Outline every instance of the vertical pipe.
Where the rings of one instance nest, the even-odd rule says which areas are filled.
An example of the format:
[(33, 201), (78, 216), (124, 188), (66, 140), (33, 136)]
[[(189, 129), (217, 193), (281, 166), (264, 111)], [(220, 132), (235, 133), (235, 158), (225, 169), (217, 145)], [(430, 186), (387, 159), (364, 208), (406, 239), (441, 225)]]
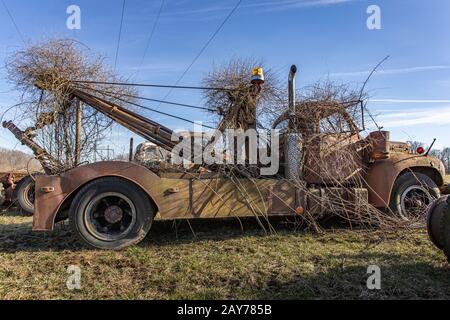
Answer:
[(133, 161), (134, 147), (134, 139), (132, 138), (130, 138), (130, 142), (129, 157), (129, 162), (132, 162)]
[(296, 65), (292, 65), (290, 69), (290, 71), (288, 81), (288, 95), (290, 118), (290, 130), (294, 129), (295, 124), (293, 123), (295, 122), (293, 118), (295, 116), (296, 112), (296, 96), (295, 92), (296, 88), (296, 81), (295, 83), (296, 77), (297, 69)]
[(94, 141), (94, 163), (97, 162), (97, 141)]
[(288, 85), (289, 119), (289, 129), (287, 135), (286, 147), (285, 152), (285, 177), (291, 180), (296, 180), (302, 177), (299, 175), (302, 171), (300, 167), (299, 154), (299, 142), (297, 129), (296, 122), (296, 109), (295, 80), (297, 71), (297, 67), (293, 64), (290, 69), (288, 81)]
[(75, 166), (79, 166), (81, 159), (81, 137), (82, 123), (83, 103), (81, 100), (78, 100), (77, 110), (76, 115), (76, 132), (75, 153)]

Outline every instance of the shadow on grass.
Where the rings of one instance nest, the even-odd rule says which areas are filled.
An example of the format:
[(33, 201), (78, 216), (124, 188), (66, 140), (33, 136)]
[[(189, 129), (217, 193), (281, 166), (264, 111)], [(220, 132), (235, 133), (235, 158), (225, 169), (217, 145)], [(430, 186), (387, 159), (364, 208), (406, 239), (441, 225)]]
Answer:
[[(239, 220), (231, 218), (232, 219), (209, 219), (187, 220), (181, 220), (176, 222), (168, 221), (156, 221), (146, 239), (142, 244), (143, 246), (155, 244), (160, 245), (182, 244), (203, 241), (223, 241), (229, 239), (234, 239), (252, 236), (263, 237), (274, 233), (269, 230), (267, 222), (263, 222), (264, 230), (258, 223), (256, 219), (252, 218), (240, 218)], [(295, 233), (293, 226), (286, 223), (285, 219), (272, 218), (269, 222), (276, 232), (288, 232)]]
[(333, 268), (307, 276), (300, 270), (286, 280), (279, 280), (276, 276), (253, 289), (252, 299), (385, 299), (450, 299), (450, 268), (433, 266), (427, 263), (420, 263), (408, 262), (403, 255), (390, 254), (387, 261), (384, 254), (371, 256), (378, 261), (385, 261), (380, 265), (381, 273), (381, 289), (369, 290), (367, 286), (368, 277), (367, 268), (371, 260), (363, 256), (350, 256), (353, 266)]
[[(255, 219), (250, 218), (242, 219), (240, 224), (236, 219), (222, 219), (179, 221), (177, 223), (164, 221), (155, 221), (151, 230), (144, 241), (139, 245), (140, 247), (159, 246), (190, 243), (202, 241), (221, 241), (234, 238), (239, 238), (251, 236), (266, 236), (270, 233), (263, 230), (258, 224)], [(24, 251), (30, 252), (41, 251), (78, 251), (95, 250), (83, 244), (75, 237), (71, 231), (67, 221), (59, 223), (55, 226), (55, 230), (50, 232), (33, 232), (31, 218), (25, 223), (0, 224), (0, 252), (8, 252), (10, 253)], [(292, 226), (287, 225), (284, 220), (276, 219), (270, 223), (279, 231), (295, 233)], [(20, 213), (9, 213), (6, 217), (21, 217)]]
[(26, 213), (22, 210), (15, 207), (11, 207), (13, 208), (4, 208), (0, 210), (0, 216), (7, 217), (27, 217), (27, 216), (31, 217), (32, 215)]
[[(450, 270), (443, 257), (427, 252), (422, 255), (408, 245), (404, 249), (398, 248), (394, 241), (389, 251), (378, 250), (349, 250), (347, 244), (353, 239), (346, 234), (340, 239), (333, 241), (333, 235), (317, 237), (317, 241), (327, 242), (315, 248), (316, 242), (305, 241), (305, 248), (289, 251), (290, 255), (272, 255), (271, 258), (258, 252), (259, 248), (265, 248), (267, 253), (280, 247), (272, 246), (270, 241), (262, 243), (258, 241), (253, 242), (254, 251), (245, 251), (236, 255), (245, 255), (245, 259), (236, 259), (246, 267), (227, 264), (229, 256), (220, 254), (214, 258), (204, 258), (205, 270), (196, 269), (197, 250), (208, 250), (209, 244), (195, 248), (188, 246), (180, 249), (175, 245), (193, 243), (203, 241), (222, 241), (230, 239), (263, 237), (266, 235), (254, 219), (242, 219), (244, 231), (237, 220), (200, 220), (181, 223), (175, 231), (172, 222), (156, 221), (149, 236), (139, 247), (150, 250), (136, 250), (140, 253), (150, 252), (151, 259), (158, 259), (158, 252), (149, 249), (161, 246), (170, 253), (153, 263), (161, 263), (162, 269), (171, 272), (158, 274), (148, 271), (149, 260), (132, 258), (134, 274), (139, 281), (148, 281), (153, 285), (135, 289), (137, 297), (150, 287), (157, 291), (161, 298), (208, 299), (371, 299), (450, 299)], [(27, 218), (24, 222), (0, 225), (0, 252), (10, 253), (31, 252), (85, 251), (90, 250), (79, 243), (72, 234), (67, 223), (58, 224), (54, 232), (46, 233), (31, 232), (31, 219)], [(366, 283), (368, 276), (367, 267), (372, 264), (380, 265), (381, 271), (381, 290), (368, 290)], [(275, 220), (271, 221), (278, 233), (284, 235), (297, 235), (290, 224), (286, 224), (284, 219)], [(103, 257), (98, 263), (106, 261), (111, 268), (124, 263), (124, 259), (108, 258)], [(180, 281), (174, 270), (192, 277), (189, 282)], [(179, 254), (185, 255), (185, 259), (177, 260)], [(223, 268), (222, 272), (213, 268)]]

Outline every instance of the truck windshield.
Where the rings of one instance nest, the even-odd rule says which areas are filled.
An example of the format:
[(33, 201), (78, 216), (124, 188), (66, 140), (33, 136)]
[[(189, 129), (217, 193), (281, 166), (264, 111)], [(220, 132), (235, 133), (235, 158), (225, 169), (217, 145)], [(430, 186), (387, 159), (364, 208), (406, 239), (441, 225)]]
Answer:
[(344, 112), (335, 113), (331, 115), (320, 120), (320, 129), (321, 133), (333, 134), (334, 133), (350, 133), (355, 134), (361, 131), (358, 127), (357, 122), (362, 118), (357, 114), (350, 114), (346, 111), (342, 111)]

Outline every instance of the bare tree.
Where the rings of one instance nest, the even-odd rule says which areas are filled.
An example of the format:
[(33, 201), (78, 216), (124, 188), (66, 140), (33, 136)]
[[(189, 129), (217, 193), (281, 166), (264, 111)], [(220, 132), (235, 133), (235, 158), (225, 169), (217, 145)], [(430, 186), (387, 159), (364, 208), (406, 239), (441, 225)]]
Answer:
[(430, 155), (434, 156), (441, 160), (444, 164), (445, 170), (446, 170), (446, 174), (450, 174), (450, 148), (446, 147), (445, 147), (441, 150), (437, 150), (435, 149), (430, 152)]
[[(115, 102), (120, 101), (116, 98), (130, 99), (126, 95), (132, 94), (129, 88), (119, 88), (89, 83), (82, 84), (76, 81), (83, 81), (112, 82), (120, 80), (106, 65), (103, 57), (92, 55), (87, 47), (73, 40), (67, 39), (53, 39), (48, 41), (30, 46), (13, 54), (7, 63), (8, 77), (10, 81), (22, 94), (22, 100), (19, 105), (22, 116), (21, 120), (25, 120), (32, 125), (27, 132), (31, 135), (37, 134), (38, 141), (66, 168), (70, 168), (76, 165), (75, 144), (77, 103), (72, 94), (72, 90), (76, 88), (87, 91), (96, 96)], [(111, 120), (102, 114), (91, 108), (85, 107), (82, 114), (81, 155), (81, 160), (90, 160), (95, 148), (101, 141), (112, 124)], [(105, 95), (105, 91), (113, 92), (115, 96)]]

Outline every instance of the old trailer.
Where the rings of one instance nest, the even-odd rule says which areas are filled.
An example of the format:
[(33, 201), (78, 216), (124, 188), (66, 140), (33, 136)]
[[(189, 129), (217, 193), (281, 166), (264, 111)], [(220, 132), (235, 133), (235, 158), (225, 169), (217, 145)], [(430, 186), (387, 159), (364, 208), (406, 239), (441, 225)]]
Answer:
[[(158, 170), (136, 163), (111, 161), (87, 164), (56, 175), (50, 174), (36, 177), (35, 209), (33, 227), (34, 231), (52, 231), (57, 222), (69, 219), (73, 231), (86, 243), (99, 249), (120, 249), (140, 242), (150, 230), (153, 220), (249, 217), (267, 219), (272, 216), (294, 216), (308, 213), (320, 215), (323, 210), (324, 200), (338, 197), (357, 212), (369, 204), (381, 209), (389, 209), (407, 219), (408, 210), (417, 207), (424, 208), (439, 196), (439, 188), (443, 185), (444, 167), (442, 162), (427, 154), (413, 154), (407, 144), (390, 141), (388, 131), (376, 131), (363, 138), (344, 107), (337, 106), (330, 115), (338, 113), (348, 122), (349, 132), (346, 141), (333, 142), (329, 136), (312, 144), (308, 153), (300, 155), (298, 135), (293, 135), (301, 127), (302, 119), (293, 119), (294, 111), (275, 122), (274, 127), (285, 121), (296, 125), (280, 136), (280, 170), (274, 176), (242, 177), (230, 177), (217, 169), (175, 172), (168, 170)], [(172, 139), (175, 133), (170, 129), (148, 118), (82, 90), (71, 87), (72, 98), (79, 99), (145, 139), (170, 152), (178, 144)], [(335, 160), (330, 146), (352, 150), (360, 155), (357, 169), (343, 168)], [(295, 78), (296, 68), (292, 67), (289, 77), (290, 109), (295, 108)], [(326, 156), (330, 165), (326, 172), (322, 172), (311, 159), (313, 154)], [(364, 176), (365, 185), (361, 187), (346, 183), (355, 170)], [(310, 130), (319, 128), (312, 123), (304, 123), (306, 129)], [(309, 131), (302, 132), (305, 136)], [(341, 183), (335, 183), (337, 178)]]
[(16, 139), (26, 146), (32, 151), (34, 156), (40, 163), (43, 169), (43, 172), (35, 172), (27, 174), (23, 174), (19, 177), (17, 184), (14, 185), (14, 189), (11, 193), (11, 200), (16, 201), (25, 214), (33, 215), (34, 211), (35, 183), (35, 177), (42, 174), (51, 175), (57, 174), (63, 171), (63, 167), (51, 154), (35, 141), (33, 139), (31, 130), (22, 131), (11, 121), (6, 121), (1, 125), (12, 133)]

